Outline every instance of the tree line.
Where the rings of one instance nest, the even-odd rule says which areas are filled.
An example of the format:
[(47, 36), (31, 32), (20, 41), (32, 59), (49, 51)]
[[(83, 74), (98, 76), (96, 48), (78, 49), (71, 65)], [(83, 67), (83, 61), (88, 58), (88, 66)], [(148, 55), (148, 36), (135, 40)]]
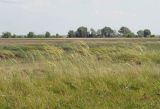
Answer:
[(33, 32), (30, 32), (26, 35), (21, 35), (11, 34), (11, 32), (3, 32), (1, 36), (1, 38), (60, 38), (64, 37), (58, 34), (58, 33), (55, 35), (51, 35), (51, 33), (49, 32), (44, 33), (46, 34), (38, 34), (38, 35)]
[[(87, 27), (82, 26), (80, 27), (76, 30), (77, 31), (71, 30), (69, 31), (67, 35), (67, 39), (68, 38), (101, 38), (118, 37), (129, 37), (127, 38), (136, 37), (154, 37), (149, 29), (139, 30), (136, 34), (133, 32), (127, 27), (121, 27), (118, 31), (114, 30), (110, 27), (105, 27), (101, 29), (96, 30), (92, 28), (89, 31)], [(52, 33), (48, 32), (44, 33), (46, 34), (38, 35), (33, 32), (30, 32), (26, 35), (20, 35), (12, 34), (9, 32), (4, 32), (3, 34), (2, 32), (1, 38), (59, 38), (66, 37), (66, 36), (58, 35), (60, 34), (52, 35), (50, 34)]]
[(72, 30), (71, 29), (68, 33), (68, 37), (71, 38), (77, 37), (79, 38), (83, 37), (81, 38), (85, 37), (84, 38), (92, 37), (90, 38), (102, 38), (117, 37), (129, 37), (127, 38), (136, 37), (154, 37), (154, 34), (153, 36), (150, 29), (146, 29), (137, 31), (137, 34), (136, 34), (133, 32), (127, 27), (121, 27), (118, 31), (114, 30), (110, 27), (105, 27), (101, 29), (98, 29), (97, 31), (92, 28), (88, 31), (87, 27), (81, 26), (83, 27), (79, 27), (76, 31)]

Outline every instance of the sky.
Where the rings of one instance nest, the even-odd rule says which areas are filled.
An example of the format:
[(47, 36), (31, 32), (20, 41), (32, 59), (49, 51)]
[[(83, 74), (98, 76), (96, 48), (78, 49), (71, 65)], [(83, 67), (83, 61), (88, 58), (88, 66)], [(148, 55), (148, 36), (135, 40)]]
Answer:
[(27, 34), (30, 30), (38, 34), (41, 34), (47, 31), (51, 32), (53, 34), (59, 33), (65, 35), (70, 30), (76, 30), (80, 26), (85, 26), (89, 28), (93, 28), (98, 29), (102, 28), (105, 26), (113, 27), (111, 28), (118, 30), (122, 26), (126, 26), (130, 28), (134, 32), (143, 29), (150, 28), (153, 34), (160, 34), (160, 16), (159, 12), (160, 8), (160, 0), (0, 0), (0, 33), (8, 31), (17, 34)]

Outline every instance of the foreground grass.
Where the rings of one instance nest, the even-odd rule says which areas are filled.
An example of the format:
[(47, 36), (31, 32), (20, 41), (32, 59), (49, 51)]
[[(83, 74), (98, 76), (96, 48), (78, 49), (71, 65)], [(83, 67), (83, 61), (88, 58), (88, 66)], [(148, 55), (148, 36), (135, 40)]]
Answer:
[(159, 49), (160, 44), (125, 43), (109, 44), (91, 44), (80, 43), (76, 44), (58, 44), (50, 46), (46, 45), (27, 46), (0, 46), (0, 108), (5, 109), (75, 109), (159, 109), (160, 105), (160, 47)]

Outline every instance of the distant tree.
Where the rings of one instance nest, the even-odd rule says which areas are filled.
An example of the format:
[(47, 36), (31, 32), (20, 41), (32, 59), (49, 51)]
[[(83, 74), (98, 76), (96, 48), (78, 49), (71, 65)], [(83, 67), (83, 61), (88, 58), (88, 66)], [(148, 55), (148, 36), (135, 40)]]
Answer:
[(22, 35), (14, 35), (16, 36), (13, 35), (14, 38), (26, 38), (26, 36)]
[(91, 33), (90, 34), (91, 37), (96, 37), (97, 36), (97, 32), (92, 28), (90, 30)]
[(137, 33), (138, 37), (144, 37), (144, 31), (143, 30), (139, 30)]
[(0, 37), (5, 38), (11, 38), (12, 36), (13, 35), (9, 32), (5, 32), (1, 34), (3, 35)]
[(51, 35), (51, 38), (55, 38), (57, 36), (55, 35)]
[(155, 35), (151, 35), (150, 37), (157, 37)]
[(112, 30), (114, 31), (113, 37), (119, 37), (120, 36), (119, 32), (115, 31), (117, 30)]
[(17, 36), (18, 35), (14, 34), (10, 37), (13, 38), (17, 38)]
[(114, 32), (114, 30), (113, 30), (109, 27), (105, 27), (101, 30), (102, 36), (106, 37), (110, 37), (113, 36)]
[(45, 38), (45, 35), (43, 34), (37, 34), (39, 35), (34, 35), (33, 39), (34, 38)]
[(45, 38), (50, 38), (51, 36), (50, 32), (46, 32), (45, 34)]
[(35, 36), (34, 32), (30, 32), (27, 34), (27, 38), (34, 38)]
[(83, 27), (79, 27), (76, 32), (76, 37), (88, 37), (89, 35), (89, 33), (87, 27), (85, 27), (81, 26)]
[(119, 31), (117, 32), (121, 33), (124, 37), (131, 37), (135, 36), (133, 32), (127, 27), (121, 27)]
[(68, 33), (68, 35), (67, 35), (69, 38), (76, 37), (76, 33), (72, 30), (71, 29)]
[(97, 32), (97, 37), (102, 37), (102, 34), (101, 29), (98, 29)]
[(131, 33), (128, 33), (123, 36), (125, 37), (129, 37), (127, 38), (135, 37), (135, 35), (132, 31)]
[(119, 33), (123, 34), (124, 35), (132, 32), (131, 31), (128, 27), (121, 27), (119, 31)]
[(56, 34), (56, 38), (59, 38), (60, 36), (57, 32)]
[(152, 36), (151, 35), (151, 31), (149, 29), (145, 29), (144, 32), (144, 37)]

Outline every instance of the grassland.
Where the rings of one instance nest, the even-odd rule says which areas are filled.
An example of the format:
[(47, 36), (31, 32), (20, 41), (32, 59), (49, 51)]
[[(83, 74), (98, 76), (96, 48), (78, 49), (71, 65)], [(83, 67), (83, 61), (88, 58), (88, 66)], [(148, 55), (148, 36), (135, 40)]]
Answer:
[(96, 42), (95, 40), (89, 41), (76, 40), (60, 41), (48, 41), (50, 40), (35, 43), (34, 39), (25, 43), (9, 40), (1, 40), (0, 49), (0, 109), (159, 109), (160, 105), (160, 45), (159, 40), (152, 39), (142, 40), (135, 39), (133, 40), (129, 39), (121, 40), (113, 39), (112, 41), (100, 40)]

